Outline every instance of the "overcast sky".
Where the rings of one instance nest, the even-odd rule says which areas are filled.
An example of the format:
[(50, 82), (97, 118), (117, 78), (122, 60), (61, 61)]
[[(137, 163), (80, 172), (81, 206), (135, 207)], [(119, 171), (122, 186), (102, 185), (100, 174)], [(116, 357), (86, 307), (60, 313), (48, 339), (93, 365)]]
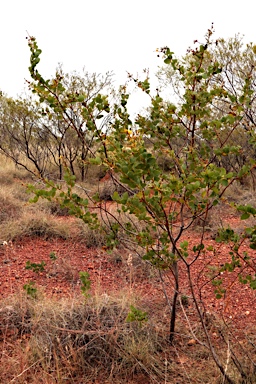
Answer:
[(64, 71), (79, 70), (83, 67), (90, 72), (104, 73), (108, 70), (114, 70), (118, 84), (126, 81), (126, 70), (134, 74), (145, 68), (150, 68), (153, 73), (161, 62), (157, 57), (155, 51), (156, 47), (168, 46), (179, 55), (183, 55), (195, 39), (202, 40), (208, 28), (214, 23), (216, 37), (231, 37), (238, 33), (245, 35), (245, 42), (256, 42), (255, 14), (252, 0), (244, 0), (240, 2), (236, 2), (229, 0), (175, 0), (74, 0), (70, 1), (60, 0), (1, 0), (0, 27), (1, 35), (1, 56), (0, 89), (10, 96), (15, 97), (22, 92), (25, 86), (24, 78), (29, 79), (28, 67), (29, 63), (29, 50), (27, 46), (26, 31), (37, 39), (39, 47), (43, 50), (41, 57), (40, 69), (43, 76), (48, 78), (53, 76), (58, 63), (63, 63)]

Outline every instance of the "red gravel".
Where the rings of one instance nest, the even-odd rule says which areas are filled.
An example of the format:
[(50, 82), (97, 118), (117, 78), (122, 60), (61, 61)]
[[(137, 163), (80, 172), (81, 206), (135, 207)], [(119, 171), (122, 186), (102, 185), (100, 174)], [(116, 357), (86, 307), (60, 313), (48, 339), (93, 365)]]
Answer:
[[(30, 281), (35, 281), (37, 287), (41, 287), (47, 295), (72, 296), (80, 293), (79, 271), (88, 271), (92, 284), (92, 291), (100, 286), (102, 291), (108, 293), (130, 288), (135, 289), (153, 305), (163, 301), (163, 295), (157, 274), (149, 278), (141, 264), (130, 268), (127, 263), (127, 257), (120, 257), (119, 251), (112, 256), (101, 249), (89, 249), (83, 244), (66, 240), (54, 239), (46, 240), (39, 238), (26, 238), (21, 241), (1, 246), (0, 251), (0, 297), (5, 297), (18, 291)], [(217, 251), (214, 258), (212, 252), (207, 251), (192, 267), (192, 273), (197, 282), (197, 292), (201, 291), (203, 300), (209, 312), (217, 312), (230, 321), (235, 322), (237, 328), (256, 325), (255, 307), (256, 303), (255, 292), (246, 285), (241, 284), (234, 273), (223, 273), (224, 283), (226, 290), (225, 296), (219, 300), (215, 298), (213, 285), (209, 282), (209, 265), (220, 265), (226, 262), (229, 255), (230, 250), (227, 244), (217, 244), (209, 235), (206, 241), (206, 246), (213, 245), (217, 246)], [(38, 263), (45, 261), (45, 271), (37, 273), (24, 269), (27, 261)], [(181, 292), (190, 295), (184, 269), (181, 271)], [(199, 243), (199, 235), (196, 231), (187, 235), (186, 238), (192, 246)], [(163, 272), (168, 289), (171, 293), (171, 276), (169, 272)], [(247, 244), (243, 244), (242, 249), (247, 251), (255, 261), (255, 251), (249, 249)], [(49, 256), (52, 251), (56, 254), (57, 259), (54, 263)], [(236, 218), (228, 217), (227, 220), (235, 222)], [(123, 251), (121, 256), (125, 256), (125, 252)]]

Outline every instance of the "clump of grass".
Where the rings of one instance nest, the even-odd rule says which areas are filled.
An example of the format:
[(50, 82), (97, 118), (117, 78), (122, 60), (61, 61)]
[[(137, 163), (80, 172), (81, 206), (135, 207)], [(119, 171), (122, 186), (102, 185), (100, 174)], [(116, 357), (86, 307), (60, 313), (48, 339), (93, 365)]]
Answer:
[(5, 299), (1, 301), (0, 312), (0, 334), (2, 338), (6, 332), (14, 331), (15, 336), (23, 335), (23, 334), (31, 331), (31, 319), (33, 316), (33, 303), (26, 299), (25, 295), (21, 294), (16, 295), (18, 296), (8, 297), (8, 303)]
[(217, 230), (221, 223), (221, 218), (219, 215), (219, 207), (215, 207), (209, 212), (208, 212), (207, 216), (203, 215), (196, 218), (193, 222), (192, 228), (197, 231), (201, 231), (203, 227), (205, 231), (209, 232), (213, 232)]
[[(64, 382), (75, 383), (79, 382), (90, 383), (94, 380), (104, 383), (117, 383), (138, 382), (162, 383), (181, 382), (215, 384), (223, 381), (211, 357), (210, 351), (197, 341), (190, 343), (192, 337), (185, 319), (179, 318), (175, 342), (171, 347), (168, 343), (168, 324), (163, 313), (159, 317), (159, 312), (154, 307), (153, 312), (141, 305), (132, 292), (121, 292), (114, 294), (108, 294), (98, 291), (85, 300), (83, 296), (72, 299), (50, 299), (41, 294), (31, 297), (24, 293), (0, 301), (0, 337), (3, 347), (0, 351), (0, 382), (37, 383), (40, 377), (42, 383)], [(218, 354), (224, 364), (227, 360), (227, 348), (233, 348), (247, 375), (247, 383), (255, 383), (255, 377), (251, 364), (255, 352), (254, 332), (241, 344), (230, 338), (229, 332), (225, 342), (225, 327), (214, 318), (214, 323), (209, 329), (209, 335), (212, 339), (217, 338)], [(240, 383), (239, 375), (230, 359), (227, 367), (230, 377), (234, 378), (234, 383)], [(198, 323), (193, 323), (193, 332), (198, 340), (206, 340)], [(251, 358), (248, 360), (249, 350), (251, 348)]]
[(105, 245), (106, 245), (107, 240), (106, 238), (106, 234), (107, 228), (106, 231), (105, 231), (101, 229), (97, 230), (92, 229), (86, 224), (80, 220), (76, 222), (77, 234), (77, 240), (78, 240), (86, 245), (86, 247), (91, 248), (101, 247)]
[[(0, 330), (4, 340), (10, 332), (14, 340), (21, 339), (27, 355), (24, 365), (31, 368), (20, 373), (20, 367), (16, 365), (15, 370), (13, 368), (9, 380), (22, 376), (23, 382), (33, 375), (33, 370), (50, 374), (53, 382), (58, 378), (72, 383), (74, 378), (86, 383), (94, 379), (105, 377), (110, 382), (123, 383), (140, 373), (152, 378), (157, 382), (164, 380), (164, 364), (162, 360), (161, 352), (166, 343), (150, 322), (140, 325), (135, 321), (131, 323), (126, 321), (130, 306), (130, 299), (127, 295), (111, 296), (104, 294), (98, 294), (86, 300), (58, 300), (54, 301), (44, 298), (39, 300), (20, 296), (16, 302), (14, 298), (7, 305), (1, 302), (0, 321)], [(11, 359), (16, 354), (13, 350), (4, 354), (5, 360)], [(0, 380), (5, 380), (6, 374), (0, 368)], [(18, 347), (20, 343), (13, 343), (13, 348)]]
[(173, 160), (167, 157), (165, 156), (167, 155), (161, 155), (157, 157), (157, 163), (161, 170), (162, 168), (163, 172), (170, 172), (174, 168), (173, 164)]
[(100, 166), (91, 164), (88, 167), (86, 175), (86, 180), (89, 184), (91, 186), (96, 186), (98, 183), (98, 181), (105, 177), (107, 172), (107, 168), (103, 165)]
[(100, 200), (105, 201), (112, 201), (112, 196), (114, 192), (118, 192), (121, 195), (126, 192), (130, 195), (134, 193), (133, 191), (128, 190), (123, 186), (110, 178), (109, 179), (99, 184), (99, 196)]
[(255, 205), (255, 192), (251, 188), (247, 188), (238, 181), (232, 184), (225, 192), (224, 196), (227, 200), (229, 202), (233, 202), (239, 204), (246, 204)]
[(9, 159), (4, 156), (5, 155), (0, 154), (1, 169), (0, 170), (0, 181), (1, 185), (11, 185), (14, 181), (15, 166), (13, 162)]
[(38, 211), (35, 215), (29, 212), (24, 212), (22, 216), (17, 220), (10, 220), (5, 223), (1, 226), (1, 235), (0, 241), (12, 241), (19, 240), (24, 237), (42, 237), (47, 239), (50, 238), (60, 238), (65, 239), (69, 238), (70, 226), (71, 224), (59, 221), (53, 217), (43, 212)]
[(16, 182), (17, 178), (19, 180), (27, 181), (32, 179), (32, 174), (23, 168), (15, 164), (13, 161), (2, 154), (0, 154), (1, 169), (0, 170), (0, 184), (3, 185), (10, 185)]
[(102, 185), (100, 185), (99, 192), (99, 196), (100, 200), (107, 201), (112, 201), (112, 196), (115, 191), (116, 191), (116, 187), (114, 183), (110, 180), (108, 180), (103, 182), (102, 181)]
[(50, 214), (54, 215), (55, 216), (68, 216), (69, 214), (69, 209), (66, 207), (61, 207), (59, 203), (55, 201), (50, 201), (52, 202), (46, 201), (47, 202), (49, 206)]
[(13, 197), (11, 193), (10, 189), (8, 189), (1, 187), (0, 192), (0, 224), (5, 221), (10, 220), (10, 219), (19, 217), (19, 216), (21, 212), (21, 207), (20, 202)]
[[(39, 199), (39, 201), (35, 204), (29, 204), (28, 209), (30, 212), (42, 211), (50, 215), (57, 216), (57, 217), (70, 216), (69, 213), (69, 209), (66, 207), (61, 207), (61, 205), (56, 201), (55, 200), (49, 201), (45, 199)], [(27, 198), (28, 200), (28, 196), (27, 194)]]
[(101, 247), (105, 245), (106, 243), (106, 233), (101, 230), (101, 231), (92, 230), (91, 228), (87, 227), (84, 232), (83, 235), (83, 239), (85, 243), (88, 248), (92, 248)]

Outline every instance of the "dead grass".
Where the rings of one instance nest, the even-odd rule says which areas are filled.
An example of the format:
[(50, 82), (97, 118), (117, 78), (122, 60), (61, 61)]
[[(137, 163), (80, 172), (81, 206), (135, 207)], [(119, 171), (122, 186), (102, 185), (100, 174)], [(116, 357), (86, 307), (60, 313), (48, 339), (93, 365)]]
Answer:
[[(153, 312), (148, 308), (149, 320), (142, 323), (135, 321), (130, 323), (126, 321), (131, 305), (145, 310), (145, 303), (141, 308), (141, 300), (136, 297), (133, 291), (108, 294), (101, 292), (100, 288), (94, 295), (86, 299), (82, 296), (63, 299), (46, 298), (42, 292), (36, 300), (28, 297), (22, 292), (0, 302), (0, 353), (1, 357), (0, 374), (0, 382), (7, 383), (79, 383), (171, 383), (218, 384), (223, 383), (211, 357), (210, 351), (193, 339), (184, 320), (179, 316), (175, 345), (170, 346), (167, 341), (168, 333), (167, 323), (161, 307), (161, 312), (155, 308)], [(223, 362), (227, 364), (228, 373), (236, 383), (251, 384), (256, 382), (253, 367), (247, 359), (250, 347), (255, 354), (255, 334), (247, 335), (247, 340), (242, 346), (230, 339), (226, 339), (225, 326), (217, 318), (208, 326), (211, 339), (218, 338), (218, 354)], [(229, 355), (231, 348), (234, 349), (248, 375), (245, 381), (241, 381)], [(197, 340), (205, 341), (199, 324), (194, 323), (193, 330)]]
[(0, 224), (10, 219), (18, 218), (20, 216), (21, 210), (21, 205), (19, 201), (13, 197), (13, 196), (10, 189), (6, 189), (1, 186), (0, 189)]
[(89, 248), (93, 248), (105, 246), (107, 242), (107, 238), (106, 238), (108, 230), (105, 231), (101, 229), (95, 230), (91, 229), (88, 225), (84, 223), (80, 220), (77, 220), (75, 226), (76, 224), (76, 234), (75, 236), (77, 241), (79, 241), (84, 244)]
[(49, 215), (39, 211), (35, 214), (25, 211), (19, 219), (11, 219), (2, 224), (1, 227), (0, 242), (20, 240), (24, 237), (43, 237), (47, 239), (50, 238), (60, 238), (65, 239), (69, 238), (70, 224), (60, 221)]
[(18, 180), (27, 181), (32, 180), (32, 174), (27, 171), (23, 168), (19, 166), (17, 166), (9, 159), (4, 156), (4, 155), (0, 154), (0, 161), (1, 165), (0, 172), (0, 181), (1, 185), (10, 185)]
[(242, 185), (238, 182), (234, 182), (227, 190), (225, 193), (224, 197), (226, 198), (228, 202), (235, 202), (233, 203), (244, 205), (249, 204), (255, 206), (255, 192), (250, 186), (246, 185)]
[(136, 301), (125, 293), (112, 296), (104, 294), (97, 294), (86, 302), (82, 299), (62, 300), (47, 299), (35, 300), (26, 298), (24, 294), (14, 297), (7, 302), (1, 302), (0, 319), (2, 363), (0, 370), (0, 381), (20, 383), (28, 382), (29, 378), (38, 377), (45, 378), (42, 382), (77, 383), (77, 378), (84, 383), (90, 383), (96, 378), (103, 378), (109, 382), (126, 383), (138, 374), (142, 374), (150, 378), (150, 382), (155, 383), (164, 382), (166, 376), (165, 363), (162, 359), (162, 352), (166, 344), (158, 329), (150, 322), (141, 326), (135, 322), (127, 323), (126, 318), (129, 311), (130, 303)]
[(112, 201), (112, 196), (114, 192), (118, 192), (121, 195), (127, 191), (130, 196), (133, 192), (128, 190), (120, 184), (111, 179), (111, 176), (104, 181), (100, 182), (99, 185), (98, 192), (99, 190), (99, 196), (100, 200), (105, 201)]

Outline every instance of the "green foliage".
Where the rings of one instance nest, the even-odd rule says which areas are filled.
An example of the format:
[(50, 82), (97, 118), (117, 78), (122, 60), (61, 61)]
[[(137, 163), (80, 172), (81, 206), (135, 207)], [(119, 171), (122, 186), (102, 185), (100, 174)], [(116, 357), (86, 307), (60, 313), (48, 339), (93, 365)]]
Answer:
[(217, 299), (221, 299), (225, 293), (226, 291), (223, 287), (222, 289), (223, 280), (221, 279), (214, 279), (212, 283), (215, 288), (214, 292)]
[(250, 244), (250, 248), (254, 250), (256, 250), (256, 226), (252, 227), (250, 227), (245, 229), (245, 234), (248, 238), (249, 237)]
[(16, 100), (0, 95), (0, 107), (2, 112), (0, 118), (0, 150), (17, 164), (33, 174), (42, 178), (48, 177), (63, 180), (63, 174), (64, 168), (69, 168), (70, 172), (84, 181), (86, 177), (91, 159), (97, 156), (97, 139), (99, 126), (108, 126), (108, 121), (103, 120), (111, 110), (105, 93), (110, 91), (112, 80), (112, 72), (104, 75), (90, 74), (84, 71), (80, 74), (73, 72), (69, 74), (64, 73), (61, 66), (57, 68), (54, 78), (46, 80), (38, 71), (37, 67), (42, 52), (39, 48), (35, 39), (31, 36), (28, 40), (31, 54), (29, 71), (33, 80), (27, 83), (34, 96)]
[(255, 208), (250, 205), (242, 206), (241, 205), (237, 207), (237, 210), (241, 212), (243, 212), (243, 214), (241, 216), (241, 220), (245, 220), (249, 218), (251, 216), (255, 217), (256, 215), (256, 208)]
[(189, 305), (189, 299), (187, 295), (182, 295), (181, 298), (181, 303), (184, 307), (188, 307)]
[[(39, 263), (32, 263), (29, 261), (27, 261), (25, 267), (26, 270), (31, 270), (36, 273), (43, 272), (45, 272), (45, 268), (46, 264), (44, 261), (42, 261)], [(53, 263), (57, 260), (57, 256), (55, 252), (50, 252), (49, 257)]]
[(220, 228), (218, 231), (218, 235), (216, 239), (216, 242), (227, 242), (225, 243), (232, 242), (237, 243), (239, 239), (239, 235), (235, 233), (235, 231), (229, 227), (227, 228)]
[(23, 288), (26, 292), (28, 296), (34, 299), (38, 298), (37, 297), (37, 288), (35, 286), (35, 282), (32, 281), (30, 282), (29, 283), (24, 285)]
[[(237, 41), (213, 41), (213, 27), (207, 31), (204, 45), (195, 41), (195, 47), (188, 50), (184, 58), (178, 59), (168, 47), (159, 49), (169, 74), (165, 82), (179, 97), (179, 102), (166, 100), (160, 93), (152, 94), (148, 75), (144, 81), (129, 76), (150, 99), (151, 104), (146, 114), (137, 116), (133, 125), (127, 106), (129, 98), (125, 85), (120, 88), (119, 100), (113, 107), (111, 115), (111, 129), (98, 129), (95, 116), (100, 118), (111, 110), (107, 97), (99, 94), (84, 103), (84, 94), (77, 92), (67, 92), (61, 77), (57, 75), (54, 80), (44, 80), (36, 68), (41, 53), (34, 38), (30, 38), (31, 62), (30, 71), (33, 81), (31, 88), (47, 106), (47, 113), (54, 113), (61, 119), (69, 119), (66, 112), (75, 106), (84, 125), (97, 142), (97, 153), (91, 163), (104, 167), (120, 187), (112, 192), (111, 198), (116, 204), (116, 211), (112, 211), (102, 201), (100, 193), (81, 196), (75, 190), (75, 178), (71, 171), (65, 175), (66, 188), (46, 180), (44, 189), (39, 190), (30, 185), (30, 192), (34, 193), (34, 202), (39, 198), (58, 199), (62, 207), (67, 207), (70, 214), (80, 218), (94, 230), (109, 225), (105, 248), (110, 249), (123, 243), (156, 268), (169, 271), (173, 286), (170, 319), (170, 340), (172, 344), (175, 331), (178, 297), (180, 293), (180, 266), (185, 271), (182, 276), (190, 290), (208, 344), (209, 350), (214, 351), (200, 307), (197, 282), (193, 280), (192, 267), (205, 256), (205, 224), (201, 228), (201, 236), (198, 244), (192, 246), (186, 235), (189, 229), (199, 220), (205, 223), (211, 210), (221, 204), (227, 190), (236, 182), (241, 182), (254, 172), (256, 166), (255, 149), (256, 145), (255, 126), (253, 119), (255, 103), (254, 97), (256, 73), (254, 46), (247, 46), (245, 52)], [(225, 290), (220, 274), (225, 271), (231, 273), (242, 266), (253, 267), (246, 255), (241, 254), (240, 246), (246, 237), (250, 238), (250, 247), (256, 249), (255, 227), (246, 229), (245, 233), (238, 237), (233, 228), (219, 229), (217, 241), (229, 244), (231, 249), (223, 266), (213, 268), (211, 279), (217, 299), (223, 297)], [(127, 321), (136, 321), (140, 324), (147, 320), (147, 314), (131, 306)], [(80, 272), (83, 294), (87, 297), (90, 285), (88, 272)], [(255, 209), (250, 206), (239, 206), (242, 221), (256, 214)], [(255, 289), (255, 276), (249, 273), (240, 280)], [(226, 376), (228, 382), (233, 384), (214, 352), (212, 356), (221, 372)], [(162, 167), (159, 155), (168, 159), (168, 167)], [(213, 246), (207, 249), (214, 257), (216, 252)], [(83, 143), (83, 135), (78, 138)]]
[(40, 263), (32, 263), (29, 261), (27, 261), (26, 264), (25, 269), (27, 270), (31, 270), (36, 273), (43, 272), (45, 271), (45, 267), (46, 263), (43, 261)]
[(147, 322), (148, 320), (148, 316), (147, 312), (143, 312), (143, 311), (137, 308), (135, 308), (132, 304), (130, 307), (130, 311), (127, 316), (126, 321), (129, 322), (135, 322), (135, 321), (139, 323), (140, 327), (142, 326), (143, 322)]
[(76, 177), (70, 173), (67, 169), (64, 176), (67, 188), (62, 184), (55, 184), (53, 181), (45, 180), (45, 189), (39, 189), (35, 186), (30, 183), (27, 187), (27, 191), (34, 194), (34, 197), (30, 199), (30, 203), (35, 203), (41, 198), (51, 201), (52, 199), (56, 199), (59, 203), (61, 207), (68, 209), (69, 214), (78, 217), (91, 226), (91, 228), (97, 229), (99, 226), (96, 213), (90, 213), (89, 209), (89, 202), (88, 198), (81, 198), (78, 194), (73, 192), (75, 184)]
[(80, 271), (79, 274), (80, 280), (82, 285), (81, 286), (81, 290), (83, 295), (87, 298), (89, 297), (88, 291), (90, 290), (91, 284), (89, 273), (86, 271)]
[(56, 253), (52, 251), (53, 252), (50, 252), (49, 256), (50, 258), (53, 262), (57, 260), (58, 257), (57, 257)]
[(239, 275), (239, 281), (243, 284), (249, 284), (249, 285), (252, 289), (256, 289), (256, 273), (254, 276), (250, 275), (246, 275), (246, 276)]

